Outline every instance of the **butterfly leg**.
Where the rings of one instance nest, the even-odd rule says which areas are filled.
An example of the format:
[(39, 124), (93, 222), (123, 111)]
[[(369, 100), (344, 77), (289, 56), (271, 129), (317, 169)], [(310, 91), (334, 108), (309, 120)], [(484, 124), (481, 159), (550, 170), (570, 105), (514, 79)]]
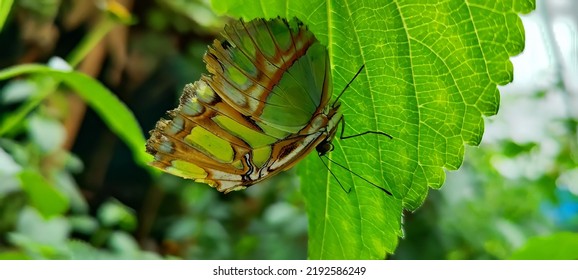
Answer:
[(345, 120), (343, 116), (341, 116), (340, 120), (337, 122), (341, 122), (341, 131), (339, 139), (343, 140), (356, 137), (361, 136), (368, 134), (373, 134), (385, 136), (391, 139), (393, 139), (394, 138), (390, 135), (386, 133), (378, 131), (366, 131), (362, 133), (356, 134), (354, 135), (344, 136)]
[[(326, 168), (335, 179), (338, 183), (345, 193), (349, 194), (351, 191), (351, 187), (347, 190), (345, 189), (337, 177), (333, 172), (323, 160), (322, 156), (319, 156), (319, 158)], [(328, 158), (329, 160), (333, 162), (332, 160)]]

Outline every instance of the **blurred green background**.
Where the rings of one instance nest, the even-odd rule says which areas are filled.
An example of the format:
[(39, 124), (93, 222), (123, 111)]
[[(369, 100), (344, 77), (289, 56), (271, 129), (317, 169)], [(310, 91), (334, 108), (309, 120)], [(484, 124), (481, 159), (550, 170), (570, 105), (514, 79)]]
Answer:
[[(307, 259), (307, 219), (299, 189), (299, 180), (294, 171), (286, 172), (248, 190), (224, 195), (206, 186), (167, 175), (154, 177), (135, 164), (131, 152), (85, 103), (68, 89), (62, 88), (47, 98), (14, 129), (0, 136), (0, 259), (149, 259), (164, 258), (205, 259)], [(578, 26), (578, 4), (571, 0), (537, 1), (537, 11), (522, 18), (526, 29), (526, 51), (514, 60), (515, 82), (502, 88), (500, 113), (486, 120), (486, 132), (480, 147), (468, 148), (463, 166), (456, 172), (448, 172), (445, 186), (439, 191), (431, 191), (424, 205), (414, 213), (405, 213), (403, 219), (405, 235), (391, 259), (455, 259), (578, 258), (578, 218), (578, 47), (576, 37)], [(228, 20), (213, 13), (208, 1), (164, 0), (130, 1), (16, 0), (0, 35), (0, 68), (27, 63), (54, 63), (53, 57), (67, 57), (80, 52), (85, 58), (76, 68), (100, 81), (130, 107), (145, 131), (151, 130), (158, 119), (175, 106), (184, 85), (198, 79), (206, 70), (201, 56)], [(0, 81), (0, 120), (8, 118), (26, 106), (46, 81), (33, 77)], [(104, 38), (84, 48), (83, 39), (105, 34)], [(567, 244), (555, 250), (558, 255), (552, 254), (552, 244)]]

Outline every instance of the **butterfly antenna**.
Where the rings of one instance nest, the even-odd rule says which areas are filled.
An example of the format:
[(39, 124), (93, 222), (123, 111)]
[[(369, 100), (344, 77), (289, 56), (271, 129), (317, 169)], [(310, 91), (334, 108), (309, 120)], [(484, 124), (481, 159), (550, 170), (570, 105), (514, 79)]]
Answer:
[(380, 186), (364, 178), (360, 175), (354, 172), (348, 168), (337, 162), (327, 157), (328, 160), (346, 170), (350, 172), (357, 177), (365, 181), (375, 187), (376, 187), (381, 190), (387, 194), (391, 196), (393, 196), (391, 192)]
[(337, 97), (332, 104), (332, 107), (334, 107), (337, 102), (343, 94), (349, 87), (352, 83), (357, 77), (361, 72), (364, 69), (365, 65), (362, 65), (355, 75), (354, 76), (343, 89)]
[(319, 158), (324, 165), (330, 173), (336, 180), (345, 193), (349, 194), (351, 192), (351, 188), (348, 189), (350, 190), (346, 190), (341, 183), (337, 177), (333, 172), (323, 160), (321, 156), (319, 156)]

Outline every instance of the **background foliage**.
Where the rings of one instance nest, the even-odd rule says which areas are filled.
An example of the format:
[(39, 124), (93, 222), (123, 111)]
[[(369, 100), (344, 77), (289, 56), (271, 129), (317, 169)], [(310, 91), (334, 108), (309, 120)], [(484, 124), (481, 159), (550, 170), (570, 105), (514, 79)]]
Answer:
[[(238, 259), (299, 259), (307, 257), (307, 218), (296, 172), (292, 170), (245, 191), (222, 195), (207, 187), (166, 175), (149, 173), (136, 164), (145, 158), (137, 144), (142, 136), (131, 127), (133, 117), (147, 131), (165, 111), (173, 108), (183, 84), (197, 80), (204, 67), (201, 57), (207, 46), (221, 29), (227, 19), (216, 16), (206, 1), (108, 1), (108, 6), (97, 6), (91, 1), (36, 1), (16, 0), (0, 34), (1, 45), (0, 67), (24, 65), (4, 72), (0, 98), (0, 258), (50, 259), (137, 258)], [(578, 224), (575, 178), (576, 160), (576, 115), (571, 112), (551, 119), (543, 128), (533, 126), (540, 138), (520, 139), (503, 131), (477, 149), (467, 149), (466, 160), (459, 172), (448, 173), (447, 185), (440, 191), (432, 192), (418, 212), (405, 214), (403, 219), (405, 235), (392, 258), (433, 259), (577, 258), (572, 253), (555, 255), (545, 254), (543, 249), (562, 244), (570, 249), (574, 246), (572, 233), (561, 233), (545, 237), (534, 237), (562, 231), (576, 231)], [(502, 108), (522, 103), (545, 104), (552, 95), (561, 94), (572, 100), (573, 90), (565, 81), (562, 66), (547, 85), (504, 97)], [(95, 91), (111, 91), (131, 109), (111, 108), (116, 101), (103, 101), (89, 94)], [(345, 83), (355, 64), (336, 75), (336, 88)], [(71, 66), (86, 74), (76, 77), (60, 74)], [(376, 240), (397, 240), (397, 232), (388, 231), (394, 238)], [(564, 65), (565, 57), (559, 56), (556, 65)], [(347, 101), (352, 104), (357, 95), (352, 94)], [(50, 68), (25, 63), (49, 64)], [(101, 82), (92, 85), (89, 76)], [(52, 57), (66, 57), (66, 63)], [(355, 91), (365, 87), (362, 80)], [(396, 244), (386, 244), (391, 252)], [(500, 125), (499, 117), (490, 121)], [(337, 257), (320, 254), (312, 257)], [(366, 175), (381, 178), (370, 171)], [(346, 237), (348, 231), (337, 233)], [(386, 127), (388, 132), (399, 129)], [(372, 253), (360, 257), (376, 256)]]

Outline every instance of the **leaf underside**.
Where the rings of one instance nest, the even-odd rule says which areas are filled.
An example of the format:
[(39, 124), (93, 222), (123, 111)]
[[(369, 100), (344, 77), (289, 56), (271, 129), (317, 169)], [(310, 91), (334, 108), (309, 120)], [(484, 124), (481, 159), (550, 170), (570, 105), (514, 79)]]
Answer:
[(524, 30), (519, 14), (529, 12), (535, 8), (535, 0), (442, 1), (416, 0), (400, 1), (334, 1), (312, 0), (273, 1), (245, 0), (219, 0), (212, 3), (216, 12), (246, 19), (282, 17), (286, 18), (299, 17), (328, 49), (331, 60), (335, 97), (363, 64), (367, 66), (341, 99), (346, 122), (345, 135), (357, 134), (368, 130), (385, 132), (393, 136), (393, 140), (373, 135), (334, 141), (335, 150), (328, 156), (366, 178), (390, 190), (395, 196), (389, 196), (335, 165), (328, 164), (343, 186), (353, 186), (351, 193), (345, 193), (327, 171), (317, 155), (311, 155), (298, 166), (302, 181), (302, 191), (306, 201), (309, 220), (309, 259), (384, 259), (387, 253), (393, 253), (401, 234), (402, 209), (415, 210), (423, 203), (429, 187), (438, 189), (445, 179), (444, 169), (455, 170), (462, 164), (465, 144), (476, 145), (481, 141), (484, 127), (483, 116), (493, 115), (498, 111), (499, 97), (497, 86), (511, 83), (513, 70), (509, 57), (520, 53), (524, 46)]

